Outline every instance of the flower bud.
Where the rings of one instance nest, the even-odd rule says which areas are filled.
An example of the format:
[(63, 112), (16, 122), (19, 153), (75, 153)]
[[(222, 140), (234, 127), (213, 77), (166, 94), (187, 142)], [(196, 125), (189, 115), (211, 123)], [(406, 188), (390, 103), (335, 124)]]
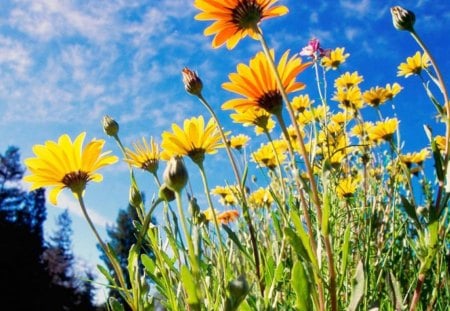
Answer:
[(175, 199), (175, 195), (173, 191), (170, 189), (168, 187), (164, 182), (159, 189), (159, 195), (158, 193), (159, 198), (160, 198), (168, 202), (170, 202), (174, 200)]
[(182, 71), (183, 81), (185, 88), (185, 90), (189, 93), (193, 95), (199, 96), (201, 93), (203, 86), (203, 84), (201, 80), (196, 73), (185, 67)]
[(403, 8), (399, 6), (393, 6), (395, 7), (391, 7), (391, 13), (394, 27), (398, 30), (414, 31), (413, 27), (415, 22), (415, 15), (413, 12)]
[(237, 279), (233, 280), (228, 283), (228, 290), (229, 296), (227, 297), (226, 304), (227, 309), (234, 310), (236, 310), (240, 304), (245, 298), (247, 295), (249, 291), (249, 286), (245, 276), (241, 275), (237, 278)]
[(179, 192), (183, 189), (186, 184), (188, 180), (188, 173), (183, 161), (182, 157), (176, 156), (170, 159), (167, 164), (166, 168), (164, 172), (164, 181), (168, 188), (175, 192)]
[(119, 130), (119, 126), (117, 122), (109, 116), (105, 115), (107, 116), (104, 116), (102, 122), (104, 131), (107, 135), (112, 136), (116, 136)]
[(133, 185), (130, 187), (129, 194), (129, 201), (130, 205), (136, 208), (139, 208), (143, 201), (141, 193), (136, 187), (137, 186)]

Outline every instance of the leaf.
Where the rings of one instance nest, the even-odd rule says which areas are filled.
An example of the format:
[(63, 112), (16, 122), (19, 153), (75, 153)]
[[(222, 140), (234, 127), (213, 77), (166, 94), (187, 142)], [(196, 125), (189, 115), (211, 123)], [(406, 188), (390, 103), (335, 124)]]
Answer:
[(364, 284), (365, 282), (364, 269), (362, 261), (360, 260), (357, 265), (355, 273), (352, 284), (352, 292), (350, 300), (350, 303), (347, 310), (350, 311), (355, 311), (357, 308), (364, 294)]
[(419, 220), (417, 215), (415, 206), (409, 202), (409, 201), (405, 196), (401, 195), (401, 199), (404, 209), (407, 214), (414, 222), (418, 229), (422, 228), (421, 227)]
[(389, 274), (386, 275), (386, 283), (388, 287), (387, 289), (390, 297), (395, 306), (395, 310), (397, 311), (401, 311), (403, 308), (402, 304), (403, 298), (401, 292), (400, 286), (398, 281), (395, 277), (391, 270), (390, 272), (389, 270)]
[(113, 297), (109, 297), (109, 298), (108, 302), (112, 310), (113, 311), (125, 311), (124, 307), (122, 305), (117, 299)]
[(291, 282), (293, 289), (296, 294), (296, 301), (295, 305), (297, 310), (313, 310), (312, 306), (311, 295), (310, 296), (311, 289), (306, 272), (303, 265), (301, 261), (296, 261), (292, 269)]
[(329, 219), (331, 210), (330, 197), (329, 193), (325, 188), (323, 198), (322, 218), (321, 228), (322, 234), (325, 237), (329, 235)]
[(307, 257), (305, 259), (312, 264), (314, 268), (315, 268), (317, 272), (319, 269), (317, 262), (312, 249), (309, 241), (309, 237), (304, 228), (304, 225), (301, 220), (299, 216), (296, 212), (291, 210), (290, 215), (290, 217), (296, 229), (296, 232), (302, 243), (303, 247), (307, 253)]
[(181, 278), (182, 283), (187, 295), (186, 301), (192, 310), (200, 310), (200, 302), (199, 298), (197, 294), (197, 288), (195, 280), (193, 276), (187, 267), (187, 266), (183, 265), (180, 272)]
[(104, 275), (106, 279), (107, 279), (109, 283), (114, 284), (115, 284), (115, 282), (113, 278), (109, 272), (106, 268), (100, 265), (97, 265), (98, 270), (102, 273), (103, 277)]
[(342, 247), (342, 253), (340, 273), (340, 277), (339, 288), (341, 287), (345, 278), (346, 274), (348, 261), (348, 257), (350, 246), (349, 240), (350, 241), (351, 228), (352, 227), (348, 226), (345, 231), (344, 236), (344, 241)]
[(222, 225), (223, 229), (227, 232), (228, 236), (235, 244), (238, 248), (253, 264), (254, 266), (254, 261), (252, 257), (246, 250), (242, 245), (237, 235), (226, 225)]

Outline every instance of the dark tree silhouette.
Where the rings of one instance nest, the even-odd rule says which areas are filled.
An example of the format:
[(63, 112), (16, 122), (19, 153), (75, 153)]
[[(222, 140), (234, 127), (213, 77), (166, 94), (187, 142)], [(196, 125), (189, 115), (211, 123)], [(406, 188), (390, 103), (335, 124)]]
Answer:
[[(52, 242), (46, 245), (44, 238), (43, 225), (46, 219), (45, 191), (41, 189), (30, 192), (24, 191), (20, 183), (24, 173), (24, 169), (20, 162), (20, 155), (17, 147), (9, 147), (4, 155), (0, 153), (0, 247), (2, 251), (0, 258), (0, 273), (1, 277), (0, 288), (1, 297), (0, 302), (2, 307), (9, 306), (7, 310), (95, 310), (92, 304), (92, 286), (74, 280), (73, 255), (71, 251), (71, 231), (68, 220), (64, 216), (60, 225), (67, 229), (62, 229)], [(45, 258), (44, 254), (58, 253), (61, 251), (66, 262), (59, 262), (64, 269), (54, 269)], [(68, 296), (71, 302), (67, 303)], [(72, 286), (66, 286), (69, 282)], [(60, 271), (54, 274), (55, 270)]]

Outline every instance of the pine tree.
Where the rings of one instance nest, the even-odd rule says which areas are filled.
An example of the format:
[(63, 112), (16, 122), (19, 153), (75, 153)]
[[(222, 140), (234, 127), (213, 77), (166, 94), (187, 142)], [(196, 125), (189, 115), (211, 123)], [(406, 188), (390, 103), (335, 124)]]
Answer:
[(59, 305), (62, 310), (93, 310), (94, 308), (92, 301), (93, 295), (93, 287), (87, 284), (87, 278), (94, 276), (90, 273), (82, 271), (77, 271), (75, 257), (72, 248), (72, 221), (67, 209), (59, 215), (56, 222), (58, 230), (54, 232), (49, 241), (48, 246), (43, 255), (43, 259), (47, 266), (52, 280), (53, 290), (58, 293), (57, 299)]

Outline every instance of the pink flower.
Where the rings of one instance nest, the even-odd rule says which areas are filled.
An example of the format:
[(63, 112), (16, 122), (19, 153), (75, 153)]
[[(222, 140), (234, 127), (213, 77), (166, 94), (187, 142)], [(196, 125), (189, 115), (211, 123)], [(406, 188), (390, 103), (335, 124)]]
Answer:
[(321, 57), (326, 56), (329, 52), (329, 50), (326, 50), (320, 47), (320, 41), (316, 38), (312, 38), (308, 43), (308, 45), (303, 48), (302, 47), (302, 51), (299, 54), (302, 56), (310, 57), (314, 60), (320, 59)]

